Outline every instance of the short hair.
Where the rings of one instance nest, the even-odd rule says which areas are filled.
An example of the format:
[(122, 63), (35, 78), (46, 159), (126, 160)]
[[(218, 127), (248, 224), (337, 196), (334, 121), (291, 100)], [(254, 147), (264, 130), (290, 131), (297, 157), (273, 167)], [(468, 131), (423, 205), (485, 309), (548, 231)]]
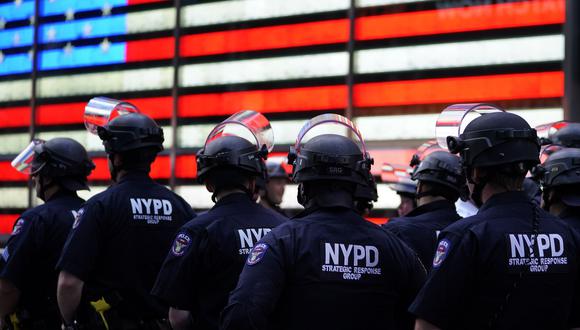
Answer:
[(430, 195), (435, 196), (440, 196), (446, 199), (451, 202), (455, 202), (460, 198), (460, 193), (456, 190), (448, 186), (438, 183), (427, 181), (420, 181), (420, 185), (421, 189), (418, 193), (426, 192), (430, 192)]

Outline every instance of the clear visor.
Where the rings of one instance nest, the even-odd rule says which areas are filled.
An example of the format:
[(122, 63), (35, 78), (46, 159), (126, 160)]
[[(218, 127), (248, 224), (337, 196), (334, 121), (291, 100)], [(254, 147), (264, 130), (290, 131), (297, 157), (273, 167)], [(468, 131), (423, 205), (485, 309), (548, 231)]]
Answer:
[(551, 139), (552, 136), (557, 132), (564, 127), (568, 125), (568, 122), (564, 121), (557, 121), (559, 122), (555, 122), (539, 125), (535, 128), (537, 132), (538, 138), (543, 139)]
[(45, 143), (45, 141), (38, 139), (34, 139), (19, 155), (15, 157), (13, 161), (11, 162), (11, 166), (20, 172), (26, 174), (32, 174), (33, 170), (32, 169), (32, 165), (34, 158), (35, 153), (35, 149), (39, 146)]
[(334, 134), (343, 136), (348, 138), (357, 144), (362, 152), (364, 159), (368, 158), (366, 146), (361, 133), (351, 120), (337, 114), (323, 114), (315, 117), (308, 121), (301, 129), (297, 137), (294, 147), (297, 153), (299, 153), (301, 146), (317, 136), (328, 134)]
[(274, 134), (269, 121), (266, 117), (259, 113), (251, 110), (243, 110), (231, 116), (218, 125), (211, 131), (206, 140), (205, 145), (206, 145), (212, 141), (224, 136), (235, 136), (243, 138), (253, 143), (260, 149), (265, 146), (270, 153), (272, 151), (274, 144)]
[(414, 154), (418, 156), (418, 160), (422, 161), (425, 158), (432, 153), (438, 151), (448, 151), (447, 149), (443, 149), (438, 143), (437, 140), (429, 140), (417, 148), (417, 152)]
[(382, 182), (392, 184), (400, 183), (405, 184), (413, 184), (413, 180), (411, 179), (411, 175), (412, 169), (408, 166), (385, 163), (382, 167), (381, 178)]
[(105, 97), (96, 97), (91, 99), (87, 105), (85, 106), (84, 119), (85, 126), (90, 133), (97, 134), (97, 127), (103, 127), (116, 117), (130, 113), (138, 113), (139, 111), (137, 107), (130, 103)]
[(498, 112), (503, 112), (504, 110), (488, 104), (469, 103), (471, 104), (456, 104), (446, 107), (439, 116), (436, 123), (436, 135), (437, 143), (443, 148), (447, 150), (447, 136), (459, 137), (463, 132), (467, 125), (475, 119), (486, 114)]

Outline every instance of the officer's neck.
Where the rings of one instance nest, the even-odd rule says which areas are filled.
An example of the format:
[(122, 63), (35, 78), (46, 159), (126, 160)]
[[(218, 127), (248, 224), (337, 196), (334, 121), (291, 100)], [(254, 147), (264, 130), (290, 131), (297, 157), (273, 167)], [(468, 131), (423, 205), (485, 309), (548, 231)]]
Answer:
[(45, 202), (49, 201), (50, 200), (59, 194), (67, 192), (67, 191), (61, 188), (57, 185), (51, 185), (47, 187), (46, 187), (44, 191), (43, 192), (43, 196), (37, 196), (40, 198)]
[(274, 209), (273, 205), (265, 198), (261, 198), (260, 201), (260, 205), (261, 205), (266, 208), (273, 209)]
[(560, 217), (565, 210), (566, 210), (566, 206), (560, 201), (553, 201), (550, 205), (549, 209), (549, 213), (555, 216)]
[(496, 184), (492, 182), (488, 182), (485, 186), (482, 192), (482, 202), (485, 203), (493, 196), (497, 194), (504, 193), (510, 191), (516, 191), (514, 190), (510, 190), (506, 189), (506, 187)]
[(435, 196), (427, 195), (429, 196), (424, 196), (420, 197), (417, 201), (417, 205), (418, 207), (432, 203), (437, 201), (441, 201), (446, 200), (444, 197), (440, 196)]
[(231, 195), (237, 193), (245, 193), (243, 194), (247, 193), (241, 189), (237, 189), (233, 188), (235, 189), (226, 189), (219, 192), (215, 195), (215, 200), (218, 202), (222, 199), (229, 195)]

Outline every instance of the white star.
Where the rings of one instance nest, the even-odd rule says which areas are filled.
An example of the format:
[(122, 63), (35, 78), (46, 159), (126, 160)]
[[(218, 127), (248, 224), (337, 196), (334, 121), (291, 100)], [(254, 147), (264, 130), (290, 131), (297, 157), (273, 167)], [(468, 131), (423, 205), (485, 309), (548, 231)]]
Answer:
[(13, 36), (13, 45), (18, 45), (20, 43), (21, 39), (20, 34), (17, 32), (15, 32)]
[(14, 1), (15, 5), (16, 6), (20, 6), (22, 4), (22, 0), (16, 0)]
[(63, 49), (65, 54), (67, 55), (71, 55), (74, 49), (74, 48), (70, 42), (69, 41)]
[(52, 41), (56, 39), (57, 31), (54, 27), (55, 26), (51, 26), (47, 31), (47, 39), (48, 41)]
[(92, 25), (88, 23), (86, 23), (83, 27), (83, 36), (89, 36), (92, 32)]
[(103, 5), (102, 9), (102, 15), (105, 16), (111, 15), (111, 12), (113, 7), (107, 2), (106, 1)]
[(32, 49), (31, 48), (28, 52), (28, 57), (31, 62), (33, 59), (34, 53)]
[(4, 56), (1, 50), (0, 53), (0, 62), (1, 64), (4, 60)]
[(4, 19), (0, 17), (0, 30), (2, 30), (6, 27), (5, 26), (6, 23)]
[(30, 25), (34, 25), (35, 19), (35, 17), (34, 16), (30, 16), (29, 19), (29, 21)]
[(102, 52), (107, 53), (110, 48), (111, 43), (109, 42), (108, 38), (105, 38), (100, 45)]
[(73, 8), (68, 8), (65, 13), (65, 17), (67, 21), (69, 20), (73, 20), (75, 15), (75, 12)]

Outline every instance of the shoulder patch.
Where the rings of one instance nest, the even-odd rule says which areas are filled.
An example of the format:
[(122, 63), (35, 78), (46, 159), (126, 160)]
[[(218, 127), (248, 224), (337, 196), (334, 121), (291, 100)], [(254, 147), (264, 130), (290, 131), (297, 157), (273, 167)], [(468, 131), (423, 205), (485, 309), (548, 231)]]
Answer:
[(77, 211), (73, 210), (71, 211), (73, 215), (74, 219), (74, 221), (72, 227), (73, 229), (77, 228), (80, 222), (80, 219), (84, 213), (84, 209), (82, 208)]
[(439, 243), (437, 247), (433, 261), (433, 266), (434, 268), (438, 268), (444, 260), (449, 251), (451, 246), (451, 242), (447, 239), (442, 239)]
[(191, 238), (185, 233), (179, 233), (175, 239), (171, 249), (171, 253), (175, 256), (182, 256), (186, 251), (191, 242)]
[(267, 244), (263, 243), (258, 243), (260, 244), (255, 245), (251, 251), (247, 259), (246, 264), (250, 266), (254, 265), (260, 262), (264, 256), (266, 252), (269, 247)]
[(14, 225), (13, 230), (11, 235), (17, 235), (21, 232), (23, 227), (25, 223), (25, 221), (23, 218), (19, 218)]

